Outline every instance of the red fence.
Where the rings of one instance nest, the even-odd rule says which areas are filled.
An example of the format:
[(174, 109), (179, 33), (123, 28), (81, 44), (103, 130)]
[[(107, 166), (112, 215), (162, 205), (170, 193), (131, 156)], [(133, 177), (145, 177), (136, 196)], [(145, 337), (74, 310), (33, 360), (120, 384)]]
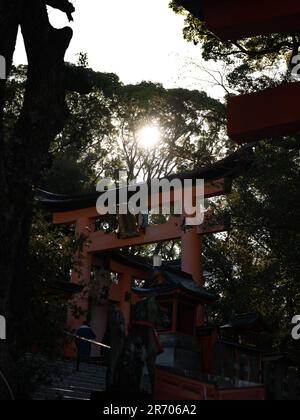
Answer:
[(155, 395), (155, 400), (169, 400), (173, 401), (180, 400), (184, 401), (191, 400), (197, 401), (214, 400), (265, 400), (265, 390), (263, 386), (245, 388), (227, 389), (220, 389), (214, 384), (209, 384), (172, 373), (157, 368), (156, 374)]

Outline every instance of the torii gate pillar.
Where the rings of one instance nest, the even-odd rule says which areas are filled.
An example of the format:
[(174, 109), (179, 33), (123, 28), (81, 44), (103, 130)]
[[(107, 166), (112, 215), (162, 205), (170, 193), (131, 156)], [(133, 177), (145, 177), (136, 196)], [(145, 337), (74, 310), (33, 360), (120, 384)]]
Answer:
[[(81, 252), (78, 252), (75, 258), (75, 265), (72, 271), (72, 283), (84, 286), (84, 288), (82, 292), (74, 298), (72, 303), (82, 310), (84, 315), (77, 319), (69, 308), (68, 312), (68, 328), (74, 331), (78, 330), (88, 315), (89, 305), (89, 301), (88, 297), (89, 291), (89, 286), (91, 278), (92, 261), (92, 257), (88, 252), (88, 237), (90, 233), (92, 225), (91, 219), (87, 217), (81, 217), (76, 222), (76, 238), (79, 239), (82, 235), (86, 239)], [(71, 358), (75, 357), (76, 353), (75, 343), (73, 342), (65, 349), (65, 356)]]
[[(198, 286), (203, 287), (204, 285), (203, 269), (202, 246), (202, 237), (197, 231), (197, 226), (193, 227), (187, 227), (185, 231), (184, 229), (181, 236), (182, 258), (182, 271), (192, 275), (195, 282)], [(199, 307), (197, 314), (197, 326), (203, 326), (204, 322), (204, 307)]]

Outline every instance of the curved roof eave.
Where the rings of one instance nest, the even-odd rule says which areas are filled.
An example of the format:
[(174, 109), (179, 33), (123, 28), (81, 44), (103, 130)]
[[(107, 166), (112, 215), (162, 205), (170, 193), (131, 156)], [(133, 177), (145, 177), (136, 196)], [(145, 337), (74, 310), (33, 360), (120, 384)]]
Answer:
[[(165, 177), (165, 179), (172, 180), (177, 178), (181, 180), (190, 179), (196, 182), (197, 179), (203, 179), (206, 181), (213, 181), (222, 178), (233, 180), (249, 169), (253, 161), (253, 143), (242, 148), (223, 159), (207, 166), (193, 171), (183, 173), (175, 174)], [(93, 193), (77, 195), (69, 195), (55, 194), (37, 188), (36, 193), (35, 200), (44, 206), (48, 210), (52, 212), (63, 212), (79, 210), (81, 209), (95, 207), (97, 199), (102, 193)], [(135, 193), (133, 192), (128, 192), (128, 198)], [(120, 190), (116, 189), (118, 195)]]

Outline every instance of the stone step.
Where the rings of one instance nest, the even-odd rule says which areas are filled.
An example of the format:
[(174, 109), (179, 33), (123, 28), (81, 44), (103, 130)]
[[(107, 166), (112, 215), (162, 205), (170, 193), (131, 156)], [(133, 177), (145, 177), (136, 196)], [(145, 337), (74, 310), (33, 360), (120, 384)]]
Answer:
[(53, 380), (57, 379), (59, 380), (67, 377), (71, 377), (75, 379), (82, 380), (88, 379), (89, 380), (96, 381), (101, 381), (105, 380), (106, 375), (103, 375), (100, 371), (99, 374), (90, 374), (86, 373), (70, 372), (72, 373), (67, 373), (58, 377), (59, 376), (55, 376), (52, 378)]
[[(76, 387), (84, 389), (103, 390), (104, 388), (104, 383), (101, 384), (93, 382), (87, 382), (72, 380), (71, 380), (68, 379), (63, 382), (63, 386), (68, 388), (72, 387)], [(54, 387), (56, 387), (56, 384), (54, 384)]]
[(65, 395), (64, 400), (70, 400), (75, 401), (73, 400), (78, 401), (90, 401), (90, 398), (75, 398), (66, 396)]
[(103, 391), (105, 388), (105, 383), (106, 369), (98, 365), (95, 365), (83, 363), (80, 366), (80, 372), (76, 372), (76, 363), (68, 361), (58, 361), (56, 362), (49, 362), (49, 368), (56, 373), (51, 375), (52, 381), (50, 386), (40, 385), (35, 392), (33, 396), (33, 400), (89, 400), (91, 392)]

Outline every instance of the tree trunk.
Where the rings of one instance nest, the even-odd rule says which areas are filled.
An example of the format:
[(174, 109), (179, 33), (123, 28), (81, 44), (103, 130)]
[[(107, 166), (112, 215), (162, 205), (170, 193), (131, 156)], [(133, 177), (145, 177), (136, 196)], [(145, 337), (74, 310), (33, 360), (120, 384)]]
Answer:
[[(0, 342), (0, 368), (11, 384), (12, 388), (16, 391), (16, 384), (13, 360), (17, 359), (19, 334), (29, 309), (28, 290), (30, 290), (29, 277), (26, 272), (28, 246), (34, 196), (34, 188), (37, 184), (45, 167), (49, 166), (49, 149), (51, 142), (62, 129), (68, 116), (68, 111), (65, 100), (64, 75), (64, 56), (73, 34), (70, 28), (56, 30), (49, 24), (45, 0), (0, 0), (0, 54), (6, 58), (8, 71), (11, 65), (18, 27), (21, 27), (28, 59), (28, 70), (26, 90), (23, 107), (13, 132), (6, 130), (3, 121), (3, 112), (5, 93), (5, 81), (1, 81), (0, 88), (0, 214), (1, 221), (0, 228), (0, 315), (6, 316), (7, 326), (7, 340)], [(9, 398), (7, 390), (0, 378), (0, 400)]]

